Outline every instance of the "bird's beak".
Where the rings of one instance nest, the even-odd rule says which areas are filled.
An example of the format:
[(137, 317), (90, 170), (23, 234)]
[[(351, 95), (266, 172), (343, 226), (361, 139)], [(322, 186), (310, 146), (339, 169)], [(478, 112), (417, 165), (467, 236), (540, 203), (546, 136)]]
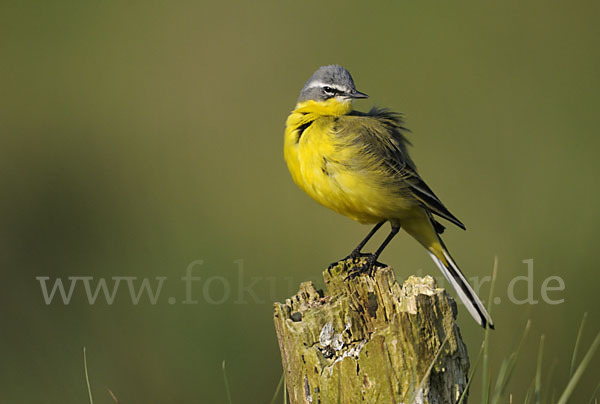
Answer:
[(366, 94), (355, 90), (355, 91), (350, 94), (350, 97), (356, 99), (366, 98), (370, 97)]

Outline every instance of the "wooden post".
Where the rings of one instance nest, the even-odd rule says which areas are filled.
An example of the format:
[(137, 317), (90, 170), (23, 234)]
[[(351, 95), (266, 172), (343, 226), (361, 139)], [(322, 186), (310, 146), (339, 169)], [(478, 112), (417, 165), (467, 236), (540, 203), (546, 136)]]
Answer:
[(290, 404), (417, 403), (456, 403), (466, 387), (469, 364), (466, 347), (462, 341), (455, 319), (457, 310), (455, 301), (442, 288), (437, 288), (433, 277), (409, 277), (402, 286), (397, 283), (392, 268), (378, 267), (371, 278), (367, 273), (347, 279), (348, 275), (361, 264), (346, 260), (323, 272), (328, 294), (316, 290), (312, 282), (303, 282), (298, 293), (284, 302), (274, 304), (274, 318)]

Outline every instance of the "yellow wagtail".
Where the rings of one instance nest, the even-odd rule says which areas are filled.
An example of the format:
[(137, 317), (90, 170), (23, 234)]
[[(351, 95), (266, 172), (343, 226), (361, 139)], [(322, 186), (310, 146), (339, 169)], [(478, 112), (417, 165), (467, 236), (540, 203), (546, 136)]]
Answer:
[[(419, 175), (407, 149), (407, 141), (401, 115), (382, 109), (373, 108), (367, 113), (352, 110), (352, 100), (369, 97), (357, 90), (349, 72), (341, 66), (332, 65), (319, 68), (306, 83), (301, 91), (295, 108), (287, 119), (284, 146), (285, 159), (295, 183), (320, 204), (362, 223), (376, 225), (347, 258), (366, 256), (367, 264), (361, 269), (371, 271), (379, 256), (401, 227), (424, 246), (433, 260), (452, 285), (472, 316), (481, 326), (493, 328), (493, 322), (482, 303), (456, 264), (439, 236), (445, 228), (433, 216), (440, 216), (465, 230), (464, 225), (447, 209)], [(387, 220), (391, 225), (391, 232), (374, 254), (362, 254), (361, 250), (367, 242)]]

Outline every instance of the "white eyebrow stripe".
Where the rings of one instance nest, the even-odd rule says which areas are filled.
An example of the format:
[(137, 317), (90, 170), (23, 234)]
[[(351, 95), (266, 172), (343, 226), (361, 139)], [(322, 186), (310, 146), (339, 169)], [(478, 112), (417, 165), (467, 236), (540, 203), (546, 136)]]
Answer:
[(314, 88), (318, 87), (321, 88), (326, 87), (330, 87), (335, 89), (341, 92), (347, 92), (351, 91), (347, 88), (334, 84), (326, 83), (319, 81), (313, 81), (307, 85), (306, 89)]

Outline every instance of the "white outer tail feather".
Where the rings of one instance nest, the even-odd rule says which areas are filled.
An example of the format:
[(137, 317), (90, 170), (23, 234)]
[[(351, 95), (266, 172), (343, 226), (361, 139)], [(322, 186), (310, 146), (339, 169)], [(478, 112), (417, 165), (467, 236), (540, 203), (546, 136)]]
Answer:
[(485, 328), (488, 324), (490, 328), (494, 328), (493, 321), (479, 298), (453, 260), (444, 248), (443, 253), (446, 260), (460, 279), (461, 283), (443, 263), (439, 258), (429, 251), (428, 252), (432, 259), (455, 290), (469, 312), (476, 321)]

